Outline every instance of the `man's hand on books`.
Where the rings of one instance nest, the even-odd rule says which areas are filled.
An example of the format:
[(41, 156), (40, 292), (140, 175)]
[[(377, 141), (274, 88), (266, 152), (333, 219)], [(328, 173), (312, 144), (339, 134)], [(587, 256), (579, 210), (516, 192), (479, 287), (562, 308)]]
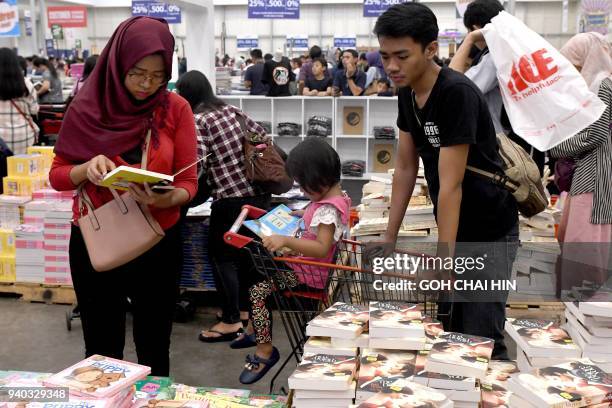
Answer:
[(279, 251), (281, 249), (286, 246), (287, 237), (279, 235), (271, 235), (273, 236), (264, 237), (262, 240), (263, 245), (268, 251), (273, 252)]
[(87, 176), (88, 180), (94, 184), (98, 185), (104, 178), (108, 172), (113, 171), (116, 167), (115, 163), (104, 155), (99, 155), (91, 159), (88, 163), (87, 172)]

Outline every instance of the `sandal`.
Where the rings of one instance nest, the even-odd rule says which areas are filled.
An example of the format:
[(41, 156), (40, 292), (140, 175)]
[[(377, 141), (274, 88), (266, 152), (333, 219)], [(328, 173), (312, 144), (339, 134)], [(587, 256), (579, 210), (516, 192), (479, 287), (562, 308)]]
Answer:
[[(245, 368), (241, 374), (239, 380), (243, 384), (252, 384), (260, 380), (280, 359), (280, 354), (277, 348), (273, 346), (273, 351), (271, 357), (268, 359), (264, 359), (256, 355), (247, 355), (246, 360)], [(253, 371), (259, 368), (263, 363), (264, 367), (259, 372)]]
[(244, 337), (240, 339), (240, 338), (235, 339), (230, 345), (230, 348), (235, 349), (241, 349), (253, 347), (257, 345), (255, 333), (251, 334), (250, 335), (245, 332), (243, 335)]
[(207, 332), (216, 333), (220, 335), (220, 336), (209, 337), (205, 336), (201, 333), (199, 334), (198, 339), (203, 342), (208, 343), (224, 342), (236, 340), (237, 337), (243, 333), (243, 329), (239, 329), (238, 331), (234, 332), (227, 333), (223, 333), (217, 330), (211, 329)]

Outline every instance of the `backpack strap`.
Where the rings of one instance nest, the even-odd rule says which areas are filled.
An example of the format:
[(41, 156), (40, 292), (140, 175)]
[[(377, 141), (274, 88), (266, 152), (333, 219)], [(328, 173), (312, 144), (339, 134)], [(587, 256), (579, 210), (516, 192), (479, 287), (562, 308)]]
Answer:
[(512, 192), (517, 191), (518, 187), (515, 183), (511, 181), (507, 175), (503, 174), (503, 175), (490, 172), (471, 166), (467, 165), (466, 169), (473, 173), (482, 177), (490, 180), (497, 184), (506, 188)]

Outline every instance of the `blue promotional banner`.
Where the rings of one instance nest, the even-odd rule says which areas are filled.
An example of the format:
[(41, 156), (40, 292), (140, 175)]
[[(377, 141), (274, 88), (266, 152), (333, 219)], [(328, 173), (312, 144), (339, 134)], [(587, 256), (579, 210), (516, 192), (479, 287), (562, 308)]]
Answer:
[(259, 47), (258, 41), (258, 37), (256, 36), (250, 36), (246, 37), (237, 37), (237, 49), (240, 50), (247, 50), (254, 49)]
[(405, 3), (410, 1), (408, 0), (364, 0), (363, 5), (363, 17), (378, 17), (382, 14), (389, 8), (395, 5)]
[(56, 57), (57, 55), (55, 48), (54, 41), (53, 39), (46, 39), (45, 42), (46, 51), (47, 57)]
[(304, 36), (288, 36), (286, 45), (288, 50), (299, 51), (305, 51), (309, 49), (308, 42), (308, 38)]
[(170, 24), (181, 24), (181, 11), (178, 6), (161, 2), (149, 0), (132, 0), (132, 16), (146, 16), (165, 19)]
[(300, 0), (249, 0), (248, 5), (248, 18), (253, 19), (300, 19)]
[(5, 0), (0, 3), (0, 37), (20, 37), (19, 14), (17, 4), (17, 0)]
[(334, 37), (334, 48), (347, 49), (354, 49), (358, 46), (357, 45), (356, 37)]

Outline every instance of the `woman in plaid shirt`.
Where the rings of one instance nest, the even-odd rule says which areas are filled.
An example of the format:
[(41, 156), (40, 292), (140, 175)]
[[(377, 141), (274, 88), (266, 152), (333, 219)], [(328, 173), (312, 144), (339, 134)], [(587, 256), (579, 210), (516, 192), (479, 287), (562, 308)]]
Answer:
[(211, 154), (202, 165), (213, 200), (209, 231), (209, 253), (212, 261), (216, 286), (223, 300), (221, 321), (211, 328), (200, 333), (199, 339), (204, 342), (217, 342), (234, 340), (243, 330), (240, 311), (247, 311), (249, 306), (248, 288), (255, 283), (251, 260), (240, 251), (224, 243), (223, 234), (228, 231), (240, 213), (242, 206), (248, 204), (266, 210), (270, 204), (270, 195), (251, 185), (246, 178), (246, 170), (243, 151), (243, 136), (245, 131), (261, 134), (265, 133), (264, 129), (236, 107), (227, 104), (215, 96), (211, 86), (205, 75), (198, 71), (190, 71), (181, 77), (177, 85), (178, 93), (189, 102), (194, 112), (198, 145), (198, 158)]
[(34, 144), (39, 130), (31, 116), (38, 113), (38, 106), (36, 92), (30, 81), (26, 81), (19, 63), (17, 55), (10, 48), (0, 48), (0, 137), (14, 154), (25, 154), (28, 147)]

